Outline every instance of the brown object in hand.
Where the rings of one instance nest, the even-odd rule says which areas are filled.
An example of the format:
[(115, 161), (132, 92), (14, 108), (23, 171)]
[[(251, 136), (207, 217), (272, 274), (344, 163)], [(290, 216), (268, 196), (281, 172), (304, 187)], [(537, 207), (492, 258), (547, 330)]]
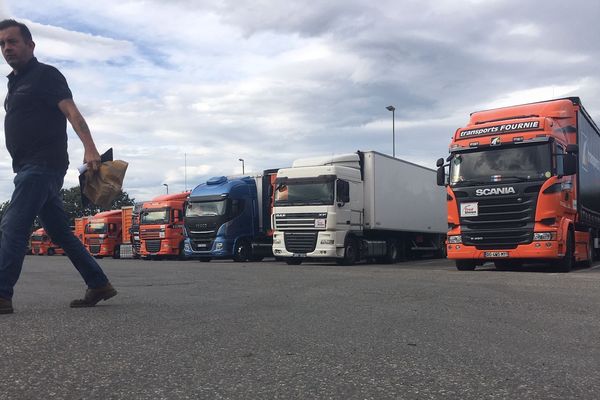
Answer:
[(118, 196), (121, 191), (124, 177), (128, 166), (127, 162), (120, 160), (104, 161), (96, 172), (89, 169), (85, 172), (85, 184), (83, 189), (83, 193), (89, 201), (98, 206), (105, 208), (109, 208), (113, 200)]

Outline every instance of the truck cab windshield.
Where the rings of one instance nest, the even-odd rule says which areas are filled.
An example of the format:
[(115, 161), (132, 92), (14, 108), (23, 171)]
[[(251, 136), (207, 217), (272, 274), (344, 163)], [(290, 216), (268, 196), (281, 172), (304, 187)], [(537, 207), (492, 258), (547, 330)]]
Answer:
[(512, 145), (504, 147), (489, 147), (484, 150), (479, 150), (455, 154), (450, 161), (450, 186), (456, 186), (474, 184), (486, 184), (490, 182), (544, 180), (552, 176), (552, 164), (551, 147), (549, 143), (522, 145)]
[(196, 202), (189, 202), (186, 209), (186, 217), (208, 217), (221, 216), (225, 214), (226, 210), (226, 200), (220, 200), (216, 201)]
[(165, 224), (169, 223), (169, 209), (162, 208), (160, 209), (144, 209), (141, 214), (141, 219), (140, 223), (143, 225), (154, 224)]
[(86, 225), (86, 233), (90, 234), (105, 233), (107, 232), (107, 224), (105, 223), (100, 222), (98, 223), (90, 223)]
[(289, 179), (279, 185), (275, 193), (275, 205), (332, 205), (334, 200), (334, 186), (335, 178), (329, 180), (318, 182), (306, 180), (307, 181)]

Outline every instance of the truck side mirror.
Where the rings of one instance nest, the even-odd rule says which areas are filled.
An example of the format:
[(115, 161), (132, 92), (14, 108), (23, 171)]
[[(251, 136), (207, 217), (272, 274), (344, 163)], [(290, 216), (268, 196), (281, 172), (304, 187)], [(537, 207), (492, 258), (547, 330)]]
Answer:
[(443, 166), (444, 162), (444, 159), (443, 158), (439, 158), (436, 163), (436, 165), (439, 169), (439, 167)]
[(445, 186), (446, 184), (445, 170), (443, 165), (441, 166), (439, 166), (437, 170), (437, 185), (440, 186)]
[(569, 144), (568, 146), (567, 144), (566, 150), (565, 148), (566, 153), (571, 154), (578, 154), (579, 150), (578, 145), (576, 144)]
[(337, 202), (340, 203), (346, 203), (350, 202), (349, 185), (350, 184), (346, 181), (342, 180), (337, 180), (336, 187), (337, 185)]
[(575, 174), (577, 171), (577, 157), (573, 154), (565, 154), (562, 156), (563, 168), (563, 174), (567, 176)]

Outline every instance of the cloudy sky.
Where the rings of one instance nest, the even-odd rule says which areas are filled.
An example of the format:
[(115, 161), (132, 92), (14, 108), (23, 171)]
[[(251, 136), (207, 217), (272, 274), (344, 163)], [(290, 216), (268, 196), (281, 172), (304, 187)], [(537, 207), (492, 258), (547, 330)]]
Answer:
[[(38, 60), (57, 66), (68, 79), (76, 102), (87, 120), (100, 151), (113, 146), (115, 157), (130, 162), (124, 189), (137, 200), (146, 200), (165, 192), (167, 183), (171, 193), (191, 188), (212, 176), (241, 173), (241, 157), (247, 171), (289, 166), (295, 158), (367, 150), (392, 154), (392, 116), (385, 106), (396, 106), (396, 156), (433, 168), (436, 159), (447, 154), (449, 140), (456, 128), (466, 123), (470, 112), (492, 107), (578, 95), (593, 118), (600, 123), (600, 2), (596, 0), (379, 0), (278, 1), (274, 0), (188, 0), (105, 1), (55, 0), (49, 3), (31, 0), (0, 0), (0, 15), (26, 22), (33, 33)], [(10, 199), (13, 175), (2, 135), (0, 154), (0, 202)], [(74, 187), (84, 151), (74, 132), (69, 131), (70, 169), (64, 187)], [(3, 63), (1, 73), (7, 75), (11, 69)]]

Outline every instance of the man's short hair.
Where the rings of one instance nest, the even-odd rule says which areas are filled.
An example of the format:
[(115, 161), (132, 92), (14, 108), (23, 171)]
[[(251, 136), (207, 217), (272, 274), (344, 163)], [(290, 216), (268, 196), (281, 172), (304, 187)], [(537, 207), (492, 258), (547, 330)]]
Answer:
[(18, 27), (20, 30), (21, 35), (26, 42), (31, 42), (32, 40), (32, 36), (30, 31), (26, 25), (17, 21), (13, 19), (7, 19), (0, 21), (0, 30), (3, 30), (12, 27)]

